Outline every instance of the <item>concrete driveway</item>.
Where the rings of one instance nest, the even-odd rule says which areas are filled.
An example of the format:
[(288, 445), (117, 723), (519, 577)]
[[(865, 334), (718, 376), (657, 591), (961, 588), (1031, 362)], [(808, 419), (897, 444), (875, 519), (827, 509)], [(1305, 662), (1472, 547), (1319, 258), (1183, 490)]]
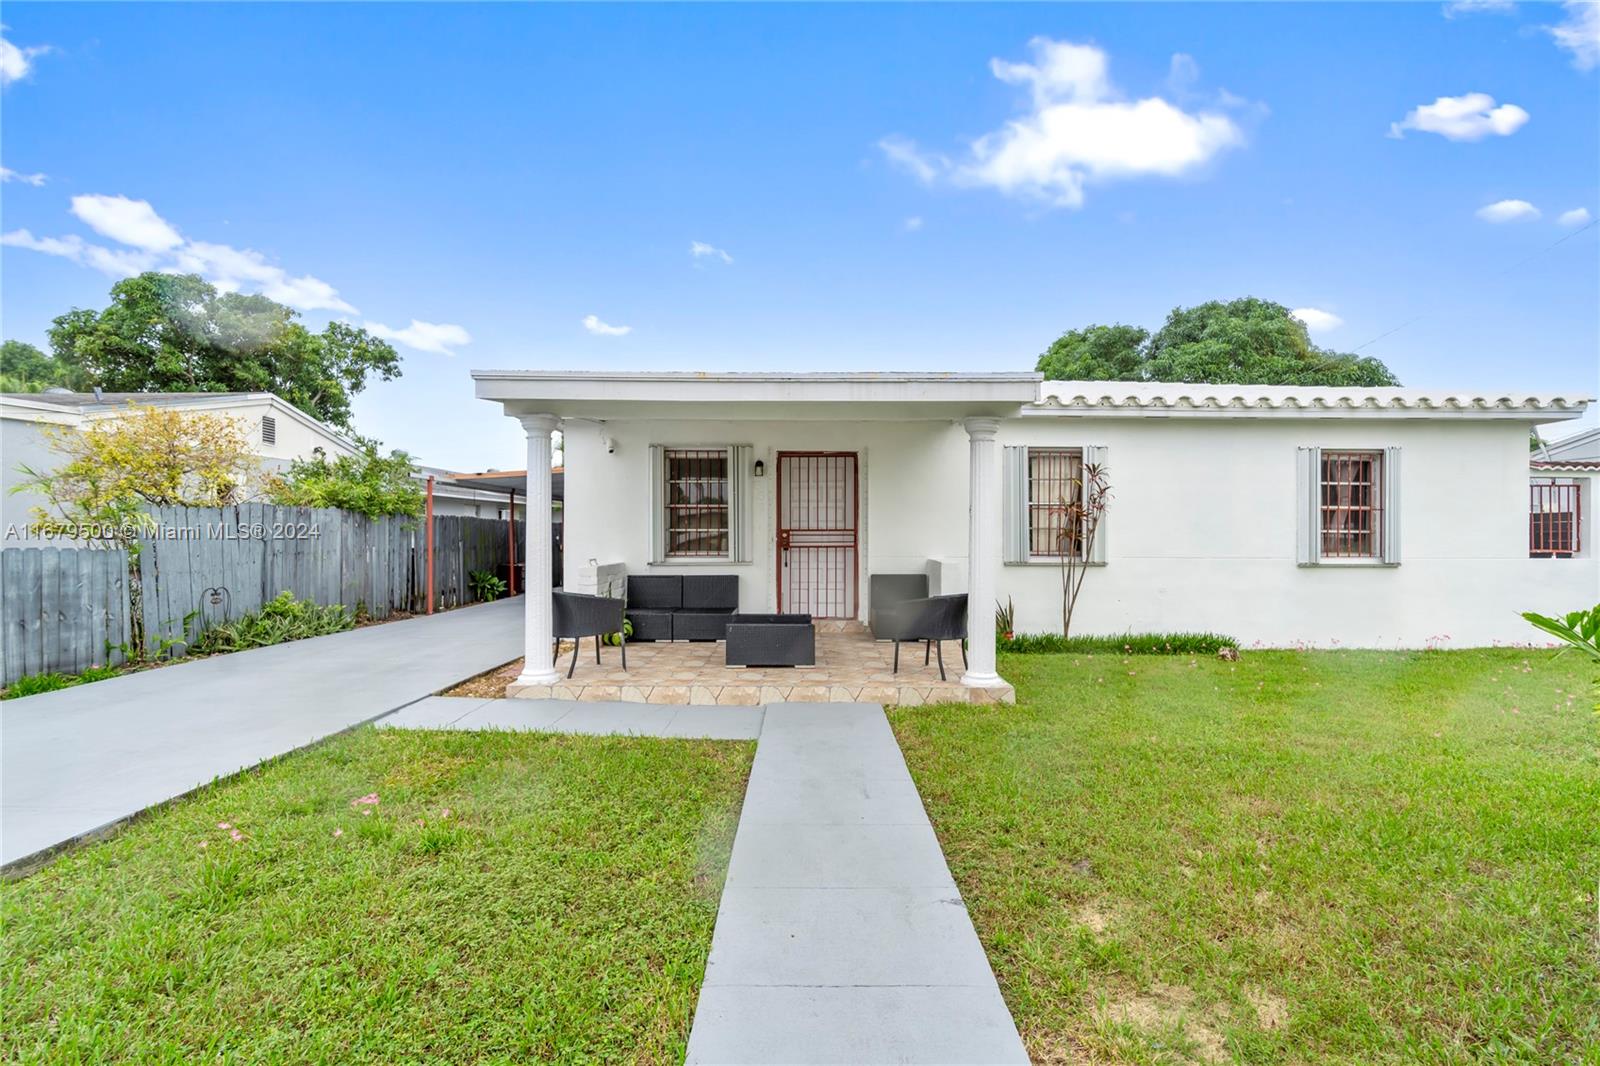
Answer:
[(523, 599), (517, 598), (265, 648), (193, 661), (0, 704), (0, 862), (9, 867), (223, 777), (390, 712), (467, 677), (517, 658), (523, 651)]

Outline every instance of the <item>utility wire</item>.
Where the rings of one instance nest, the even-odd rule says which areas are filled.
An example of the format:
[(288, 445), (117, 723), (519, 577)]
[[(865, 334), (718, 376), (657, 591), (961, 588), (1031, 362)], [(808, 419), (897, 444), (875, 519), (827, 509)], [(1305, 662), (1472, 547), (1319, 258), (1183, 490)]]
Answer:
[[(1548, 253), (1560, 245), (1599, 225), (1600, 219), (1594, 219), (1582, 227), (1562, 237), (1544, 248), (1530, 254), (1489, 277), (1499, 278), (1535, 259)], [(1421, 313), (1352, 349), (1352, 354), (1394, 334), (1435, 312), (1430, 310)]]

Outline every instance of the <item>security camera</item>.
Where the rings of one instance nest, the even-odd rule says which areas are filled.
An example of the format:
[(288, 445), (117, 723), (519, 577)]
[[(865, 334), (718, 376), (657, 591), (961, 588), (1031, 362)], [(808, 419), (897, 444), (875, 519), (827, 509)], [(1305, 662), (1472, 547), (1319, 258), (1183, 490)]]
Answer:
[(616, 441), (612, 438), (608, 436), (602, 438), (602, 443), (605, 449), (608, 454), (614, 454), (616, 450)]

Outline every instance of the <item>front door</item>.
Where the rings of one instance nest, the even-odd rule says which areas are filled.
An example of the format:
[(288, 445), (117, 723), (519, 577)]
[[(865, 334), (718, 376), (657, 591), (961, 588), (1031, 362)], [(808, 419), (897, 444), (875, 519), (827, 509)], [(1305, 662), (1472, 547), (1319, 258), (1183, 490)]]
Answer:
[(780, 452), (777, 457), (777, 599), (779, 612), (808, 614), (818, 618), (855, 618), (857, 609), (859, 529), (858, 456), (851, 452)]

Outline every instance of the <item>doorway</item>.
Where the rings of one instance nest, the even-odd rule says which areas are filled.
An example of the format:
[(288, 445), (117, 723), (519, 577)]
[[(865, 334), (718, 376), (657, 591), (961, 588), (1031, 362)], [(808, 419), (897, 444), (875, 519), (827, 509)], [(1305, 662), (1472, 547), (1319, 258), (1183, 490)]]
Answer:
[(859, 508), (858, 455), (853, 452), (779, 452), (777, 458), (777, 602), (780, 613), (807, 613), (816, 618), (856, 618), (858, 594)]

